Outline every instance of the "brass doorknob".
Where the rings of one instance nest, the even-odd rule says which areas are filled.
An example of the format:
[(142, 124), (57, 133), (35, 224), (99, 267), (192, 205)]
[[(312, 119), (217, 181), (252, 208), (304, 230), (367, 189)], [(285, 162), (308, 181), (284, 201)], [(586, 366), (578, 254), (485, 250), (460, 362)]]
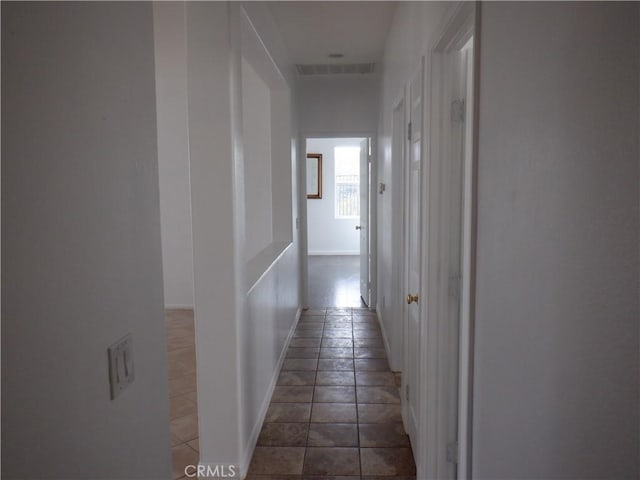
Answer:
[(362, 228), (362, 226), (358, 225), (359, 226), (355, 226), (356, 231), (357, 230), (361, 230)]
[(419, 299), (419, 297), (416, 293), (416, 295), (408, 294), (406, 298), (407, 304), (416, 303), (418, 303)]

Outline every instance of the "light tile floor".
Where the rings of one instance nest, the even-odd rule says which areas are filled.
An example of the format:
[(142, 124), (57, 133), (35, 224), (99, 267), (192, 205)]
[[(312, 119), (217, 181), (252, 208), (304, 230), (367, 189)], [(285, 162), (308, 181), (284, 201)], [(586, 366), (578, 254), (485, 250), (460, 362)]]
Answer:
[(166, 310), (165, 315), (167, 338), (169, 383), (170, 406), (170, 426), (172, 446), (173, 479), (186, 478), (184, 469), (188, 465), (197, 465), (199, 457), (198, 415), (197, 410), (195, 344), (194, 319), (192, 310)]
[(308, 256), (308, 265), (309, 282), (308, 289), (308, 302), (312, 309), (317, 306), (321, 307), (330, 305), (334, 307), (359, 307), (364, 306), (360, 297), (360, 258), (357, 254), (349, 256)]
[(317, 308), (304, 312), (292, 338), (251, 463), (247, 480), (415, 480), (415, 465), (409, 439), (403, 427), (400, 408), (399, 376), (390, 371), (375, 313), (361, 308)]

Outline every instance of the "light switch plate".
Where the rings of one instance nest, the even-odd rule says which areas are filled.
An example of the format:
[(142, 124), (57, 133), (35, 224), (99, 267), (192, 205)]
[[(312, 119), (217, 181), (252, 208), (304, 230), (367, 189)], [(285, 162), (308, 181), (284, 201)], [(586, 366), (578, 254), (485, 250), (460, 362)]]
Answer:
[(134, 379), (134, 369), (132, 345), (132, 339), (131, 334), (127, 334), (108, 348), (109, 373), (109, 377), (111, 400), (115, 399), (118, 395), (132, 383)]

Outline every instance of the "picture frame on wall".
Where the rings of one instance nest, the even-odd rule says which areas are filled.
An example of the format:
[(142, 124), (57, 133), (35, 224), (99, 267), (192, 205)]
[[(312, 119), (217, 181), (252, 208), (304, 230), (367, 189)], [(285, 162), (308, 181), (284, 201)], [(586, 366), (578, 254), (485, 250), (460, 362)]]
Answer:
[(307, 161), (306, 181), (307, 187), (307, 199), (322, 199), (322, 154), (312, 153), (308, 153), (306, 157)]

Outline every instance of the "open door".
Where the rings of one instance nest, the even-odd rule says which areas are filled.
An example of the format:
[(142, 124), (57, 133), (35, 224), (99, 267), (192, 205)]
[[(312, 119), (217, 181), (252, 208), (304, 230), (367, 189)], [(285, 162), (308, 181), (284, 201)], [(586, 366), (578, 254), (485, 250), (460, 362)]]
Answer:
[(370, 272), (369, 251), (369, 182), (370, 175), (369, 150), (369, 139), (363, 139), (360, 144), (360, 224), (356, 227), (360, 232), (360, 286), (361, 298), (365, 305), (369, 307), (370, 301), (370, 281), (369, 276)]

